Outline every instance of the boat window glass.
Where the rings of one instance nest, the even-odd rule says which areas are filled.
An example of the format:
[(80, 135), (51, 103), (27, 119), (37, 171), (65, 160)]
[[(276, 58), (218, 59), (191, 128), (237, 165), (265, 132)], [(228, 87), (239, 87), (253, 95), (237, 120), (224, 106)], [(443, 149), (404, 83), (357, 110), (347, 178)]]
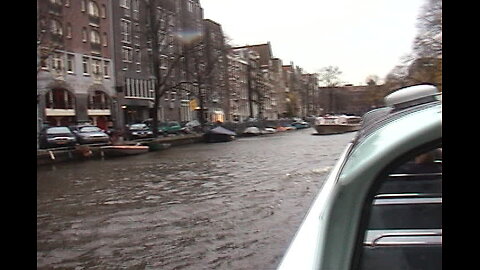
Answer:
[(442, 147), (427, 150), (415, 155), (407, 161), (394, 168), (381, 176), (376, 189), (369, 201), (369, 205), (364, 212), (365, 216), (360, 236), (362, 241), (359, 254), (355, 269), (387, 269), (391, 270), (402, 269), (441, 269), (442, 261)]

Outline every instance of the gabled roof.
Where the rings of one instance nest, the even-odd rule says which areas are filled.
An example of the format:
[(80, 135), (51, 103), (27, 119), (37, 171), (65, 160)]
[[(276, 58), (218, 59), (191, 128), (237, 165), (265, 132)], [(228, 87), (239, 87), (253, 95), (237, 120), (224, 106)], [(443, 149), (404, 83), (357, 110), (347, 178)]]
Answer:
[(247, 48), (255, 51), (259, 54), (260, 58), (259, 62), (260, 66), (268, 66), (269, 64), (270, 59), (274, 58), (273, 57), (271, 46), (270, 42), (268, 42), (264, 44), (250, 45), (242, 46), (233, 48), (231, 49), (236, 49)]

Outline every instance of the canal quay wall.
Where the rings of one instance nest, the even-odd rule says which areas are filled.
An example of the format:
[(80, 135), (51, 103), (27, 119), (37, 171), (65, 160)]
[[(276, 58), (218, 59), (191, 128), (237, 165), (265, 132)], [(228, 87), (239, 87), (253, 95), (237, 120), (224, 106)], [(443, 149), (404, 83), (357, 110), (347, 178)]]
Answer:
[[(101, 147), (107, 144), (92, 144), (90, 145), (82, 145), (75, 148), (67, 147), (48, 149), (41, 149), (37, 150), (37, 165), (44, 165), (53, 164), (61, 162), (76, 161), (95, 158), (99, 159), (104, 157)], [(167, 144), (170, 146), (175, 146), (203, 142), (203, 133), (197, 133), (195, 134), (190, 134), (167, 137), (162, 137), (154, 139), (144, 139), (132, 141), (125, 141), (122, 145), (136, 145), (154, 141), (161, 144)], [(291, 124), (294, 120), (286, 119), (284, 120), (272, 120), (254, 121), (239, 123), (223, 123), (222, 126), (239, 134), (248, 127), (256, 126), (262, 129), (266, 127), (275, 127), (280, 125)], [(82, 151), (91, 151), (91, 154), (86, 157), (82, 154)]]
[[(63, 162), (84, 160), (88, 159), (103, 158), (104, 154), (101, 147), (107, 144), (93, 144), (91, 145), (82, 145), (75, 147), (77, 148), (66, 147), (50, 149), (43, 149), (37, 150), (37, 165), (45, 165)], [(153, 139), (146, 139), (131, 141), (124, 141), (123, 145), (136, 145), (154, 141), (161, 144), (166, 144), (170, 146), (176, 146), (201, 142), (203, 134), (188, 134), (184, 135), (171, 137), (165, 137)], [(92, 151), (86, 158), (83, 152), (86, 151)]]

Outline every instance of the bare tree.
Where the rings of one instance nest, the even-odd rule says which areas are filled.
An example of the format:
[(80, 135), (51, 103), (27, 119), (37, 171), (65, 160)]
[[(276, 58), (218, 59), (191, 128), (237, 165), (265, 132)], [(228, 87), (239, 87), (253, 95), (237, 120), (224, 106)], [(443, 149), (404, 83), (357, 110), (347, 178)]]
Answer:
[(63, 48), (62, 40), (63, 32), (62, 28), (60, 26), (58, 21), (54, 20), (54, 16), (52, 16), (48, 9), (48, 3), (45, 1), (37, 1), (37, 75), (46, 64), (47, 59), (52, 55), (55, 51)]
[(442, 0), (427, 0), (422, 9), (420, 15), (417, 20), (417, 24), (418, 32), (413, 42), (412, 53), (403, 56), (400, 64), (394, 67), (385, 79), (385, 87), (389, 87), (392, 89), (422, 83), (431, 83), (437, 86), (441, 92), (442, 86)]
[[(224, 95), (225, 88), (228, 83), (226, 75), (226, 69), (227, 61), (226, 57), (229, 47), (225, 42), (223, 35), (221, 36), (205, 34), (196, 42), (192, 44), (189, 44), (189, 48), (187, 50), (190, 63), (186, 70), (189, 76), (193, 79), (192, 82), (195, 87), (191, 88), (189, 93), (198, 99), (200, 109), (199, 120), (202, 127), (206, 121), (204, 111), (206, 105), (210, 105), (214, 103), (218, 103)], [(215, 36), (215, 38), (210, 37)]]
[(409, 84), (408, 77), (408, 66), (406, 65), (397, 65), (392, 69), (386, 77), (385, 80), (385, 85), (391, 88), (396, 88), (405, 86)]
[(177, 33), (175, 24), (170, 22), (175, 21), (175, 6), (173, 1), (149, 0), (144, 0), (146, 9), (146, 27), (145, 32), (148, 42), (151, 47), (151, 53), (152, 73), (155, 78), (154, 83), (154, 92), (153, 119), (152, 127), (155, 138), (158, 135), (158, 112), (160, 107), (161, 97), (165, 95), (168, 91), (179, 88), (188, 82), (179, 80), (176, 72), (179, 70), (181, 61), (185, 58), (186, 50), (194, 50), (198, 49), (196, 45), (188, 47), (183, 46), (183, 39), (182, 33)]
[(422, 7), (422, 11), (417, 21), (417, 27), (419, 31), (415, 39), (413, 50), (417, 57), (418, 58), (436, 58), (442, 56), (442, 0), (427, 0), (426, 4)]
[(341, 83), (340, 76), (342, 73), (337, 66), (328, 66), (328, 67), (321, 68), (319, 72), (318, 71), (319, 81), (324, 83), (326, 87), (333, 87), (337, 86)]
[(379, 84), (380, 80), (379, 76), (375, 75), (369, 75), (365, 80), (366, 84), (370, 86), (377, 85)]

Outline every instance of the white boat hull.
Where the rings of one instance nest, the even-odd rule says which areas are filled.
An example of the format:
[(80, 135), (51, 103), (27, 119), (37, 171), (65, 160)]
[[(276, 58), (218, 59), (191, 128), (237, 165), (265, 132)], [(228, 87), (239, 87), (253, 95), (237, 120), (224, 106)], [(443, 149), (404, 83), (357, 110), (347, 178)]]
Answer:
[(321, 125), (316, 125), (314, 126), (318, 134), (322, 135), (335, 134), (350, 132), (358, 131), (361, 127), (361, 124), (319, 124)]

